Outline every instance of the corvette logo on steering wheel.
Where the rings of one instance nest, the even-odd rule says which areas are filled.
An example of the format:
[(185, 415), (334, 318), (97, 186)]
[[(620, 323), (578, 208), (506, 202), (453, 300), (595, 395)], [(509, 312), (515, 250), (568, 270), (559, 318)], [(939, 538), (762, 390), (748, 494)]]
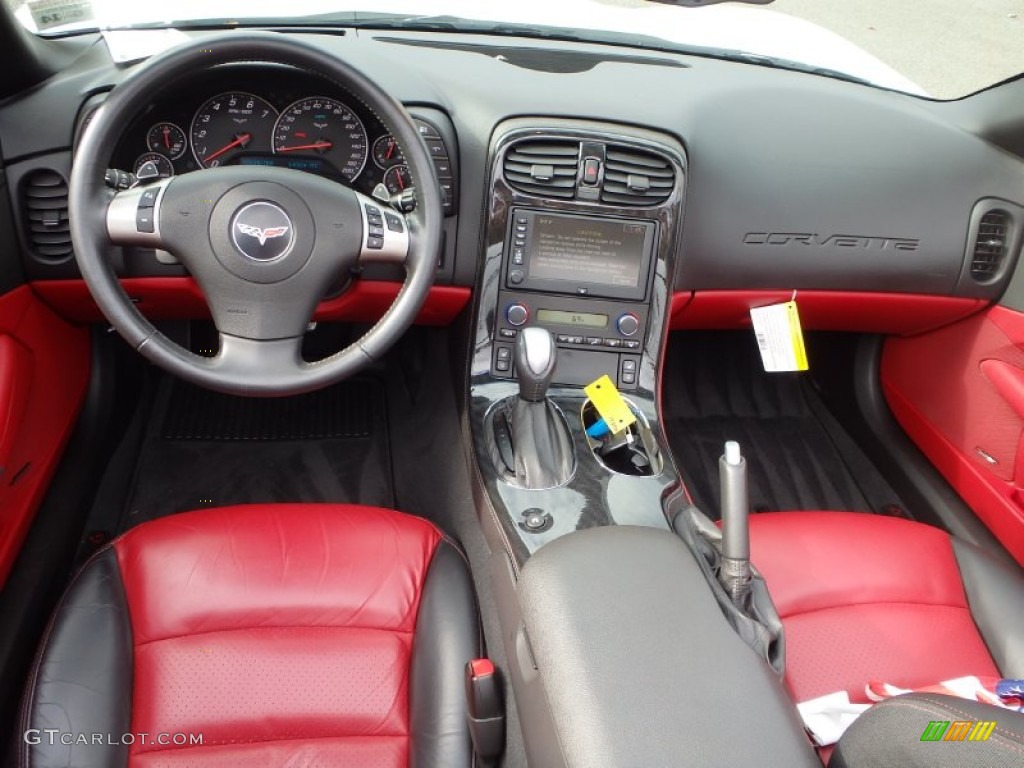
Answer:
[(284, 226), (264, 229), (239, 222), (236, 225), (237, 229), (244, 234), (257, 238), (261, 246), (269, 239), (280, 237), (286, 234), (290, 229), (290, 227)]
[(295, 231), (291, 220), (285, 210), (275, 203), (267, 201), (255, 201), (245, 205), (236, 212), (232, 220), (230, 233), (233, 244), (240, 254), (251, 260), (262, 262), (274, 261), (283, 257), (291, 250), (295, 237)]

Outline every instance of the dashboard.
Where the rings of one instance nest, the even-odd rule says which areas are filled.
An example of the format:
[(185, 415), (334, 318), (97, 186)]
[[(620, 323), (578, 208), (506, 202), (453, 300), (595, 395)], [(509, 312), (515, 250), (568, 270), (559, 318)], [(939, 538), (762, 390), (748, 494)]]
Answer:
[[(636, 137), (680, 147), (686, 161), (677, 180), (687, 193), (677, 210), (678, 236), (662, 263), (676, 302), (715, 297), (715, 292), (869, 292), (990, 301), (1006, 292), (1017, 258), (1012, 237), (986, 267), (987, 232), (994, 227), (1017, 237), (1024, 231), (1024, 144), (1007, 138), (1024, 134), (1024, 79), (955, 103), (934, 102), (826, 77), (698, 56), (591, 44), (469, 34), (335, 29), (327, 32), (284, 30), (359, 69), (418, 117), (446, 200), (445, 239), (436, 285), (478, 288), (489, 246), (510, 234), (497, 206), (514, 204), (523, 210), (633, 219), (608, 201), (563, 200), (555, 183), (524, 201), (493, 195), (498, 173), (513, 179), (523, 168), (495, 165), (501, 143), (517, 120), (530, 120), (527, 130), (550, 135), (565, 131), (608, 145), (612, 134), (627, 144)], [(159, 88), (137, 119), (125, 127), (111, 166), (133, 171), (149, 159), (164, 173), (184, 174), (214, 163), (282, 164), (327, 176), (368, 195), (402, 190), (401, 147), (392, 145), (381, 122), (349, 92), (313, 74), (265, 63), (200, 66), (188, 78)], [(77, 278), (69, 237), (59, 243), (53, 229), (37, 232), (37, 220), (53, 216), (38, 199), (58, 194), (71, 169), (75, 134), (108, 90), (129, 75), (133, 66), (114, 62), (102, 37), (76, 39), (73, 63), (46, 83), (0, 105), (2, 151), (22, 272), (36, 283)], [(182, 276), (181, 266), (155, 263), (151, 255), (112, 254), (123, 277)], [(504, 292), (529, 292), (560, 275), (527, 269), (519, 285), (507, 271), (495, 275)], [(664, 241), (665, 226), (658, 224), (656, 251)], [(602, 336), (565, 330), (568, 337)]]
[[(231, 165), (258, 165), (288, 167), (326, 177), (383, 201), (413, 192), (411, 179), (401, 146), (371, 111), (354, 96), (312, 74), (283, 67), (235, 65), (207, 71), (160, 93), (125, 131), (111, 161), (116, 168), (137, 173), (149, 163), (162, 179), (200, 169)], [(445, 201), (450, 207), (453, 186), (449, 151), (436, 126), (421, 118), (416, 123), (431, 149)]]

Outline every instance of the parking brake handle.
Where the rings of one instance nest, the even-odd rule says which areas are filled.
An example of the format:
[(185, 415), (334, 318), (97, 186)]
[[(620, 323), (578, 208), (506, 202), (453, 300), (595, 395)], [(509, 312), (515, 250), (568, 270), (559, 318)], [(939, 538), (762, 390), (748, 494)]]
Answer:
[(719, 580), (735, 604), (742, 602), (750, 588), (751, 575), (750, 556), (749, 512), (746, 462), (741, 453), (739, 444), (733, 440), (725, 443), (725, 451), (719, 460), (722, 539), (722, 556)]

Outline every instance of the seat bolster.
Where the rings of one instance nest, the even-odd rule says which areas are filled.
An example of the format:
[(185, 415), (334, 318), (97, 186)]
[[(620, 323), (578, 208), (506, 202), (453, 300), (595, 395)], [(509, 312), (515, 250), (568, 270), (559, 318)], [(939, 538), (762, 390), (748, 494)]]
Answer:
[[(78, 768), (115, 768), (128, 765), (129, 746), (108, 743), (131, 731), (133, 668), (133, 645), (130, 620), (121, 576), (114, 550), (109, 548), (100, 552), (83, 567), (63, 597), (46, 632), (26, 690), (22, 728), (26, 735), (20, 748), (19, 763), (24, 768), (50, 768), (74, 766)], [(80, 733), (91, 739), (91, 734), (113, 735), (99, 744), (75, 743)]]
[(953, 538), (953, 549), (960, 571), (972, 616), (1000, 672), (1006, 677), (1024, 678), (1024, 570), (999, 561), (975, 545)]
[(410, 728), (411, 736), (410, 765), (414, 768), (433, 766), (472, 766), (472, 751), (467, 722), (464, 683), (464, 668), (467, 662), (481, 655), (480, 632), (472, 582), (463, 554), (446, 539), (438, 544), (426, 575), (417, 618), (412, 653), (410, 691)]
[[(829, 768), (959, 768), (967, 765), (994, 768), (1013, 768), (1024, 764), (1024, 715), (978, 702), (935, 694), (907, 694), (888, 699), (871, 707), (855, 721), (840, 739), (829, 763)], [(971, 739), (972, 724), (995, 721), (996, 725), (985, 740)], [(931, 723), (947, 723), (946, 730), (940, 724), (932, 735), (942, 738), (947, 734), (960, 743), (938, 743), (923, 738)]]

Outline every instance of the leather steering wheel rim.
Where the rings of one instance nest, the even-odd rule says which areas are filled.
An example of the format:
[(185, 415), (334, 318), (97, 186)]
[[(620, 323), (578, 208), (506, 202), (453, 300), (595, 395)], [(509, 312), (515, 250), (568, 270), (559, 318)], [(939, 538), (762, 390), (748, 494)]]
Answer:
[[(69, 220), (75, 256), (91, 294), (105, 317), (133, 348), (161, 368), (198, 385), (233, 394), (264, 396), (290, 395), (318, 389), (348, 377), (381, 356), (413, 322), (432, 285), (442, 232), (442, 202), (433, 164), (414, 121), (402, 105), (354, 67), (305, 42), (273, 32), (243, 32), (201, 38), (151, 58), (114, 88), (90, 121), (77, 148), (69, 185)], [(224, 268), (209, 278), (207, 259), (182, 260), (203, 289), (221, 336), (221, 351), (213, 358), (193, 354), (157, 330), (124, 293), (107, 255), (115, 243), (108, 217), (117, 197), (104, 183), (104, 173), (125, 125), (136, 116), (155, 89), (194, 73), (196, 68), (251, 61), (287, 65), (324, 78), (362, 102), (397, 139), (403, 149), (416, 191), (417, 208), (402, 220), (408, 234), (408, 250), (400, 260), (407, 274), (397, 298), (381, 319), (359, 339), (333, 356), (310, 364), (301, 360), (298, 315), (307, 310), (302, 331), (328, 285), (314, 295), (305, 295), (292, 284), (309, 268), (303, 261), (287, 279), (263, 278), (259, 264), (228, 264), (234, 274), (251, 269), (257, 277), (228, 275)], [(295, 170), (257, 166), (231, 166), (219, 169), (203, 169), (168, 181), (158, 218), (161, 228), (172, 231), (177, 208), (182, 216), (207, 178), (224, 201), (233, 195), (235, 212), (266, 190), (283, 189), (298, 219), (305, 224), (308, 212), (345, 208), (349, 219), (332, 224), (345, 238), (336, 237), (316, 218), (312, 234), (305, 234), (315, 255), (320, 252), (321, 272), (337, 278), (343, 267), (353, 269), (360, 255), (347, 252), (336, 258), (327, 252), (342, 240), (351, 252), (359, 213), (362, 218), (358, 244), (366, 244), (366, 205), (372, 202), (389, 215), (394, 211), (341, 185)], [(240, 327), (253, 333), (234, 333), (232, 307), (218, 314), (214, 288), (231, 279), (236, 303), (248, 302), (254, 317)], [(274, 308), (262, 306), (259, 298), (245, 299), (246, 289), (258, 296), (287, 295), (291, 303), (288, 331), (275, 338)], [(220, 238), (212, 213), (202, 236), (208, 240)], [(238, 255), (216, 253), (217, 260), (238, 259)], [(267, 322), (255, 322), (261, 312), (269, 315)], [(182, 191), (173, 205), (172, 188)], [(319, 209), (310, 199), (324, 197)]]

